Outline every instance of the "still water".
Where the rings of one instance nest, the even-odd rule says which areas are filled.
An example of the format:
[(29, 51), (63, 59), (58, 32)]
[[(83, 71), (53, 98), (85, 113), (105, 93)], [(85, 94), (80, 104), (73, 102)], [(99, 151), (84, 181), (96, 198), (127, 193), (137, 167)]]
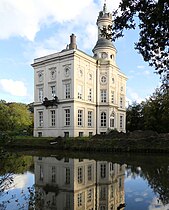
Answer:
[(165, 210), (169, 209), (169, 156), (149, 155), (139, 154), (141, 155), (101, 154), (97, 154), (93, 155), (89, 154), (78, 154), (71, 155), (65, 154), (53, 152), (39, 152), (34, 153), (26, 152), (8, 153), (1, 156), (0, 161), (0, 210), (17, 210), (19, 209), (28, 210), (81, 210)]

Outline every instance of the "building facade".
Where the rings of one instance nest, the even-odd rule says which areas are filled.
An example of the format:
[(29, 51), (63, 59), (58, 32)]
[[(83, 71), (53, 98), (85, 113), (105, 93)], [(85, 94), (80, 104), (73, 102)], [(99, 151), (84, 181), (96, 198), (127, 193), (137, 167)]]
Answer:
[(125, 103), (126, 99), (126, 76), (121, 72), (116, 63), (116, 49), (111, 41), (102, 36), (100, 29), (106, 27), (112, 23), (112, 15), (106, 9), (106, 5), (105, 3), (103, 9), (99, 14), (97, 21), (98, 31), (98, 39), (93, 51), (93, 57), (90, 56), (78, 49), (76, 43), (76, 38), (73, 33), (70, 37), (70, 43), (65, 49), (60, 52), (39, 58), (35, 59), (32, 65), (34, 69), (34, 136), (55, 136), (53, 137), (62, 136), (62, 137), (91, 136), (97, 134), (103, 134), (112, 129), (116, 129), (119, 131), (125, 132), (126, 116)]
[(34, 157), (35, 175), (35, 189), (36, 195), (40, 195), (39, 206), (35, 203), (37, 210), (59, 209), (68, 210), (115, 210), (119, 209), (124, 210), (125, 198), (124, 187), (125, 169), (126, 165), (120, 165), (116, 163), (104, 161), (98, 161), (86, 159), (76, 159), (64, 158), (59, 160), (55, 157)]

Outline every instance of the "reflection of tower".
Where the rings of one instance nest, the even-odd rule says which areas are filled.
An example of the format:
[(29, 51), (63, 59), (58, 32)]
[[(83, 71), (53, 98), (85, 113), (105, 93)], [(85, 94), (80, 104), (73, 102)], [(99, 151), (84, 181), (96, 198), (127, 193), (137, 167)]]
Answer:
[(110, 162), (104, 161), (100, 161), (98, 162), (97, 163), (97, 208), (95, 209), (104, 210), (108, 209), (112, 210), (116, 210), (119, 205), (120, 207), (120, 204), (124, 204), (124, 179), (125, 165), (120, 166), (119, 164), (114, 164)]
[(84, 159), (70, 159), (66, 158), (58, 160), (54, 157), (48, 157), (44, 158), (38, 157), (34, 157), (35, 167), (35, 178), (36, 194), (40, 193), (42, 202), (42, 206), (40, 208), (37, 206), (37, 210), (61, 209), (66, 210), (76, 210), (74, 209), (83, 210), (95, 210), (93, 209), (104, 210), (108, 209), (115, 210), (122, 203), (124, 203), (124, 165), (122, 166), (105, 161), (99, 161)]

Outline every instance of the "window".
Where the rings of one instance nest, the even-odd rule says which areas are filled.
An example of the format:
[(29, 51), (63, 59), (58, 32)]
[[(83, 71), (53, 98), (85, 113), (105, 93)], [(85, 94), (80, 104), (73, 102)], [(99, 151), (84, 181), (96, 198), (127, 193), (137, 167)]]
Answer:
[(115, 103), (114, 96), (114, 91), (111, 91), (111, 103), (115, 104), (113, 103)]
[(56, 95), (56, 86), (51, 86), (51, 95), (53, 99)]
[(39, 116), (39, 127), (42, 127), (43, 125), (43, 112), (41, 111), (38, 112)]
[(56, 121), (55, 114), (55, 110), (51, 110), (51, 126), (55, 126), (56, 122), (54, 121)]
[(70, 184), (70, 168), (66, 168), (66, 179), (65, 183), (68, 184)]
[(92, 111), (88, 111), (88, 127), (92, 127)]
[(105, 205), (101, 205), (100, 208), (100, 210), (106, 210), (106, 209)]
[(93, 132), (89, 132), (89, 137), (92, 137), (93, 136)]
[(105, 200), (106, 198), (106, 187), (104, 186), (100, 186), (100, 200)]
[(64, 132), (64, 137), (67, 138), (69, 137), (69, 132)]
[(92, 101), (92, 89), (90, 87), (88, 90), (88, 101)]
[(88, 177), (88, 181), (91, 181), (92, 179), (92, 165), (88, 165), (87, 171)]
[(89, 73), (89, 80), (92, 80), (92, 75), (93, 74)]
[(111, 117), (110, 120), (110, 128), (114, 128), (114, 117)]
[(123, 187), (122, 186), (122, 180), (123, 179), (119, 178), (119, 188)]
[(114, 189), (113, 184), (109, 187), (111, 187), (110, 195), (112, 199), (114, 195)]
[(82, 99), (82, 86), (78, 85), (78, 99)]
[(39, 180), (42, 181), (43, 181), (43, 169), (41, 165), (40, 164), (40, 169)]
[(53, 70), (51, 71), (51, 75), (50, 75), (52, 80), (56, 78), (56, 72), (57, 71)]
[(92, 200), (92, 189), (88, 189), (87, 192), (87, 202), (91, 202)]
[(78, 207), (82, 206), (82, 193), (78, 193), (78, 198), (77, 196), (78, 200)]
[(83, 126), (82, 121), (83, 114), (83, 110), (78, 110), (78, 124), (79, 128), (81, 126)]
[(43, 88), (39, 88), (38, 91), (38, 100), (39, 102), (43, 102)]
[(66, 193), (66, 207), (67, 209), (71, 209), (70, 205), (71, 207), (71, 204), (70, 193), (68, 193), (70, 192)]
[(106, 164), (101, 164), (100, 167), (100, 174), (101, 178), (105, 178), (106, 176)]
[(70, 126), (70, 109), (65, 109), (65, 126)]
[(107, 113), (103, 112), (101, 114), (101, 127), (106, 127), (106, 114)]
[(41, 71), (38, 75), (39, 82), (42, 82), (43, 80), (43, 73)]
[(52, 206), (56, 206), (56, 195), (54, 195), (56, 194), (52, 195)]
[(123, 127), (123, 115), (120, 115), (120, 129), (124, 128)]
[(107, 94), (107, 90), (101, 90), (100, 94), (101, 92), (101, 102), (106, 102)]
[(79, 137), (83, 137), (83, 132), (79, 132)]
[(82, 174), (83, 176), (82, 171), (82, 167), (78, 167), (78, 182), (80, 185), (83, 181), (83, 179)]
[(120, 97), (120, 108), (123, 108), (123, 99), (124, 98)]
[(70, 74), (70, 70), (69, 67), (66, 67), (65, 70), (65, 75), (67, 78)]
[(112, 78), (112, 82), (114, 85), (115, 80), (116, 79)]
[(42, 132), (38, 132), (38, 137), (42, 137)]
[(66, 83), (68, 84), (65, 84), (65, 97), (66, 99), (70, 98), (70, 83)]
[(52, 181), (53, 183), (56, 182), (56, 170), (55, 166), (52, 166)]

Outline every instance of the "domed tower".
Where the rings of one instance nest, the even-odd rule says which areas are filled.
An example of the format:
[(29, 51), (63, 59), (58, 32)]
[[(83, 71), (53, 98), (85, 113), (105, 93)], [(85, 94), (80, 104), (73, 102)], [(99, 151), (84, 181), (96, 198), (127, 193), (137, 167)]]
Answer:
[(101, 30), (106, 27), (106, 28), (110, 25), (112, 25), (112, 14), (109, 12), (107, 12), (106, 3), (104, 3), (103, 10), (99, 12), (99, 15), (97, 19), (98, 33), (98, 39), (96, 44), (93, 50), (94, 56), (97, 61), (96, 64), (96, 117), (97, 121), (96, 126), (97, 128), (96, 133), (103, 134), (112, 129), (116, 129), (119, 131), (125, 132), (125, 126), (126, 112), (125, 108), (126, 94), (126, 82), (127, 78), (120, 70), (116, 63), (116, 55), (117, 51), (111, 40), (106, 39), (106, 37), (102, 36)]
[(94, 58), (98, 59), (113, 60), (114, 60), (116, 53), (116, 49), (111, 40), (106, 39), (106, 37), (101, 34), (101, 29), (102, 29), (106, 27), (107, 29), (108, 25), (112, 25), (112, 14), (109, 12), (107, 12), (106, 3), (104, 3), (103, 10), (104, 11), (100, 11), (99, 14), (97, 21), (98, 31), (98, 40), (93, 50), (94, 56)]

